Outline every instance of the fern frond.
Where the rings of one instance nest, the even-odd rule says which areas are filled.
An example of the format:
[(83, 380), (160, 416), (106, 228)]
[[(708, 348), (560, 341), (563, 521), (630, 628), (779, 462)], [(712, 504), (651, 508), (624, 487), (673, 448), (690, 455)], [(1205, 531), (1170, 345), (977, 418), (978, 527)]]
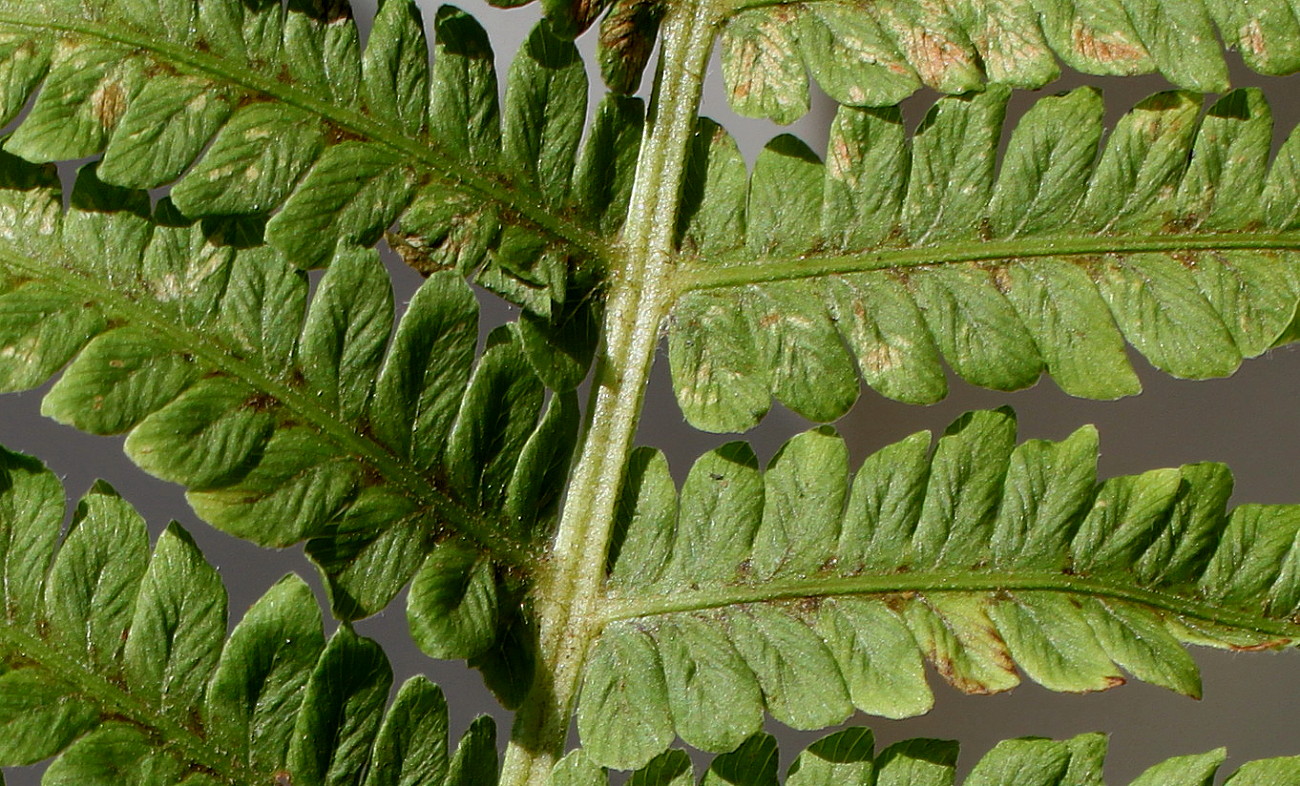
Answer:
[[(268, 247), (239, 251), (210, 243), (200, 227), (180, 219), (165, 199), (150, 216), (147, 195), (104, 185), (90, 166), (82, 171), (64, 215), (53, 166), (30, 165), (6, 155), (0, 163), (0, 390), (30, 389), (64, 369), (42, 403), (43, 413), (95, 435), (127, 433), (125, 451), (143, 470), (188, 487), (187, 497), (199, 516), (230, 533), (268, 547), (303, 542), (328, 579), (334, 613), (347, 620), (378, 612), (414, 576), (417, 584), (409, 609), (414, 620), (443, 617), (464, 598), (422, 591), (431, 582), (487, 581), (504, 601), (517, 597), (534, 552), (555, 519), (560, 481), (578, 433), (576, 394), (553, 394), (543, 413), (544, 387), (528, 363), (528, 340), (519, 324), (501, 327), (475, 362), (479, 308), (468, 286), (455, 272), (434, 273), (414, 295), (393, 336), (394, 303), (388, 278), (375, 252), (341, 245), (309, 303), (307, 277)], [(423, 646), (444, 656), (473, 657), (495, 642), (513, 616), (476, 606), (471, 637), (453, 642), (418, 636)], [(463, 565), (441, 555), (469, 548), (479, 559)], [(440, 576), (451, 564), (466, 568), (463, 576)]]
[[(851, 728), (826, 736), (806, 748), (791, 764), (781, 782), (788, 786), (951, 786), (956, 783), (956, 766), (959, 750), (956, 742), (931, 739), (910, 739), (888, 746), (877, 754), (872, 733), (866, 728)], [(1086, 734), (1059, 741), (1040, 738), (1009, 739), (998, 744), (979, 760), (962, 782), (965, 786), (1103, 786), (1102, 769), (1108, 746), (1104, 734)], [(737, 750), (714, 758), (698, 784), (706, 786), (777, 786), (779, 759), (775, 738), (761, 733), (748, 738)], [(1227, 757), (1224, 749), (1201, 754), (1175, 757), (1151, 767), (1129, 786), (1200, 786), (1211, 782)], [(1300, 757), (1281, 757), (1250, 762), (1235, 770), (1224, 786), (1293, 786), (1300, 783)], [(639, 786), (693, 786), (697, 783), (690, 758), (680, 749), (663, 753), (631, 775), (627, 782)], [(608, 774), (591, 762), (582, 749), (572, 752), (555, 767), (550, 786), (609, 786)]]
[[(113, 185), (146, 190), (175, 181), (172, 197), (187, 217), (251, 215), (268, 242), (299, 267), (326, 265), (338, 240), (370, 246), (402, 215), (411, 259), (428, 271), (453, 263), (465, 271), (488, 264), (482, 282), (543, 316), (567, 298), (574, 255), (598, 266), (607, 249), (598, 227), (580, 219), (570, 197), (577, 147), (586, 117), (586, 76), (574, 45), (553, 35), (547, 22), (535, 29), (511, 67), (502, 123), (492, 51), (485, 32), (472, 17), (448, 5), (437, 13), (434, 65), (418, 7), (410, 0), (386, 0), (378, 9), (371, 46), (362, 52), (347, 3), (249, 3), (239, 0), (145, 4), (124, 0), (10, 0), (0, 5), (0, 122), (12, 122), (35, 93), (35, 101), (4, 144), (5, 150), (38, 163), (103, 154), (100, 176)], [(595, 141), (587, 156), (615, 155), (596, 148), (605, 143), (639, 144), (639, 136)], [(470, 233), (474, 242), (447, 238), (452, 231)]]
[(1032, 385), (1045, 369), (1068, 394), (1103, 399), (1138, 393), (1139, 384), (1124, 351), (1125, 340), (1170, 375), (1196, 379), (1225, 376), (1287, 335), (1300, 297), (1295, 253), (1300, 244), (1296, 212), (1300, 135), (1293, 134), (1269, 167), (1272, 115), (1260, 92), (1242, 89), (1221, 98), (1202, 116), (1200, 95), (1165, 92), (1143, 101), (1121, 120), (1100, 149), (1103, 103), (1091, 87), (1040, 100), (1020, 121), (1000, 162), (996, 159), (1008, 90), (993, 87), (982, 93), (939, 100), (909, 142), (897, 109), (841, 109), (832, 128), (825, 165), (800, 141), (784, 135), (767, 145), (748, 180), (733, 142), (714, 124), (701, 125), (682, 229), (684, 254), (668, 345), (678, 399), (692, 425), (714, 431), (747, 430), (767, 411), (772, 396), (809, 419), (827, 421), (843, 415), (859, 394), (858, 376), (887, 396), (912, 403), (932, 403), (947, 394), (942, 359), (968, 382), (1005, 391)]
[(1058, 78), (1058, 60), (1079, 72), (1102, 75), (1161, 74), (1178, 87), (1205, 92), (1225, 92), (1230, 84), (1221, 42), (1239, 53), (1248, 66), (1262, 74), (1288, 74), (1300, 69), (1300, 20), (1289, 0), (1183, 2), (1179, 0), (1009, 0), (993, 3), (982, 0), (911, 0), (866, 4), (834, 0), (808, 0), (800, 2), (746, 2), (728, 21), (722, 36), (723, 73), (731, 105), (738, 113), (788, 123), (803, 115), (809, 107), (808, 75), (833, 99), (848, 106), (890, 106), (924, 86), (952, 95), (983, 89), (985, 83), (1036, 89)]
[(344, 626), (326, 643), (319, 607), (304, 581), (287, 575), (252, 606), (227, 639), (227, 600), (224, 585), (185, 531), (173, 522), (150, 551), (145, 522), (108, 485), (98, 482), (78, 504), (68, 532), (60, 539), (65, 495), (58, 479), (34, 459), (0, 449), (0, 750), (0, 766), (22, 766), (53, 758), (42, 782), (53, 784), (165, 783), (194, 785), (257, 783), (465, 786), (489, 782), (465, 775), (496, 772), (494, 729), (490, 717), (474, 723), (451, 761), (447, 751), (447, 707), (440, 689), (420, 676), (407, 681), (385, 711), (393, 672), (380, 647)]
[(605, 626), (591, 657), (577, 718), (584, 745), (595, 761), (619, 768), (639, 767), (678, 737), (705, 751), (730, 751), (760, 727), (764, 709), (790, 727), (815, 730), (841, 722), (856, 709), (892, 718), (927, 712), (933, 701), (922, 666), (925, 658), (959, 691), (995, 693), (1018, 685), (1017, 669), (1053, 691), (1100, 691), (1125, 682), (1124, 673), (1193, 697), (1201, 692), (1197, 668), (1178, 642), (1245, 649), (1284, 647), (1300, 638), (1299, 507), (1245, 505), (1226, 512), (1233, 479), (1221, 464), (1198, 464), (1096, 482), (1097, 437), (1086, 427), (1060, 443), (1031, 441), (1015, 446), (1015, 419), (1001, 410), (971, 413), (956, 422), (931, 450), (928, 433), (916, 434), (869, 457), (851, 480), (843, 441), (826, 427), (793, 438), (761, 474), (751, 448), (735, 442), (705, 455), (693, 467), (678, 497), (662, 454), (642, 448), (630, 471), (620, 513), (624, 534), (612, 558), (602, 616)]

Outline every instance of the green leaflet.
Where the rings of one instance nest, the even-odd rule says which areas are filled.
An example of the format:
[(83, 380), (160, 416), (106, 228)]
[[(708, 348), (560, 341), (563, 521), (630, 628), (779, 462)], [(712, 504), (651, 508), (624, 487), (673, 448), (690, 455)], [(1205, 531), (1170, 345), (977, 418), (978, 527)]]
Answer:
[(267, 243), (306, 261), (317, 262), (328, 260), (333, 250), (331, 244), (337, 240), (367, 246), (373, 245), (406, 207), (415, 190), (416, 173), (390, 152), (362, 142), (344, 142), (326, 150), (303, 180), (300, 194), (267, 223)]
[(507, 85), (503, 123), (503, 156), (506, 161), (523, 171), (549, 206), (562, 204), (567, 197), (574, 160), (585, 119), (587, 86), (585, 70), (575, 46), (556, 37), (544, 22), (534, 30), (523, 46), (522, 55), (513, 62)]
[(413, 579), (408, 601), (408, 616), (412, 637), (425, 652), (436, 658), (471, 658), (482, 653), (496, 641), (499, 610), (497, 584), (492, 565), (474, 548), (448, 541), (432, 550)]
[[(295, 783), (342, 784), (386, 784), (467, 784), (489, 782), (453, 780), (449, 772), (445, 702), (439, 689), (419, 677), (408, 681), (385, 710), (392, 669), (378, 646), (343, 627), (326, 644), (319, 607), (306, 584), (291, 574), (271, 588), (226, 638), (226, 591), (185, 530), (172, 523), (150, 551), (144, 525), (134, 510), (100, 482), (81, 501), (71, 529), (59, 543), (63, 489), (55, 477), (36, 460), (3, 451), (0, 530), (0, 584), (7, 613), (0, 630), (0, 766), (21, 766), (53, 758), (44, 779), (58, 784), (190, 784), (271, 782), (290, 771)], [(490, 720), (479, 721), (472, 741), (456, 752), (460, 770), (494, 774), (497, 765)]]
[[(548, 406), (518, 329), (503, 329), (476, 362), (478, 306), (467, 284), (454, 272), (432, 274), (411, 300), (395, 329), (392, 289), (375, 252), (341, 244), (309, 302), (306, 277), (267, 247), (238, 251), (216, 245), (165, 202), (147, 219), (139, 193), (106, 186), (88, 170), (79, 178), (68, 215), (60, 215), (58, 193), (46, 170), (9, 157), (0, 162), (14, 190), (0, 190), (0, 200), (15, 226), (40, 222), (50, 235), (10, 241), (1, 250), (0, 314), (6, 361), (0, 381), (7, 391), (35, 386), (72, 359), (43, 402), (45, 413), (96, 434), (127, 433), (126, 453), (147, 471), (186, 486), (193, 510), (226, 532), (272, 547), (308, 541), (308, 552), (324, 572), (334, 613), (349, 620), (381, 610), (425, 566), (411, 610), (413, 624), (441, 615), (447, 599), (425, 586), (471, 583), (486, 597), (516, 598), (519, 576), (487, 565), (526, 567), (529, 549), (548, 535), (558, 511), (557, 477), (567, 470), (579, 423), (574, 393), (554, 394)], [(122, 629), (143, 610), (120, 605), (130, 597), (114, 591), (110, 597), (52, 597), (59, 629), (88, 637), (83, 646), (91, 660), (115, 657)], [(137, 579), (145, 569), (142, 534), (112, 534), (138, 544), (136, 560), (107, 561), (90, 536), (74, 536), (55, 572), (103, 574), (100, 592)], [(514, 616), (505, 601), (477, 607), (471, 647), (453, 644), (441, 633), (422, 637), (429, 650), (481, 656), (512, 630)], [(131, 656), (131, 678), (148, 690), (193, 691), (163, 663), (142, 652)], [(429, 559), (443, 545), (485, 554), (482, 565)], [(90, 509), (78, 519), (88, 531), (110, 526)], [(20, 540), (0, 551), (16, 560), (31, 546)], [(159, 626), (171, 617), (164, 604), (148, 612)], [(21, 604), (10, 607), (18, 619), (32, 613)]]
[(489, 716), (480, 716), (474, 720), (461, 739), (451, 761), (445, 786), (471, 786), (494, 783), (498, 776), (498, 765), (496, 751), (496, 738), (495, 725)]
[(26, 456), (5, 451), (0, 453), (0, 464), (7, 479), (4, 493), (0, 495), (0, 519), (7, 523), (0, 533), (0, 569), (3, 573), (5, 621), (9, 624), (31, 625), (42, 617), (46, 575), (64, 517), (64, 504), (60, 483), (52, 473), (45, 472), (39, 462)]
[(418, 677), (403, 683), (379, 731), (364, 786), (404, 786), (408, 784), (445, 783), (449, 767), (447, 747), (448, 730), (447, 705), (440, 689), (425, 679)]
[(306, 112), (267, 104), (252, 104), (235, 113), (218, 133), (206, 155), (173, 190), (173, 196), (181, 210), (190, 215), (215, 214), (251, 214), (268, 213), (286, 198), (302, 173), (324, 150), (324, 131), (318, 119)]
[(780, 124), (789, 124), (803, 115), (810, 109), (807, 81), (795, 50), (799, 29), (791, 24), (787, 14), (773, 14), (758, 10), (741, 11), (730, 19), (722, 42), (723, 72), (730, 103), (739, 114), (756, 117), (767, 117)]
[(19, 128), (5, 142), (6, 150), (34, 161), (79, 158), (101, 150), (107, 139), (107, 129), (117, 125), (135, 93), (144, 85), (143, 64), (136, 58), (125, 58), (111, 49), (66, 43), (55, 46), (49, 71), (38, 100)]
[(453, 6), (440, 6), (435, 19), (436, 49), (432, 75), (429, 118), (431, 131), (436, 138), (445, 140), (449, 148), (475, 162), (491, 163), (500, 155), (501, 137), (497, 80), (491, 47), (484, 29), (471, 17)]
[(232, 632), (209, 683), (202, 716), (215, 741), (229, 749), (240, 751), (239, 763), (255, 770), (273, 770), (284, 768), (304, 687), (325, 645), (319, 609), (305, 583), (289, 575), (274, 585), (258, 603), (251, 607)]
[(653, 0), (615, 0), (599, 26), (598, 55), (602, 77), (609, 89), (616, 94), (636, 93), (654, 47), (664, 7)]
[(398, 125), (409, 137), (417, 134), (426, 126), (429, 97), (429, 56), (421, 13), (416, 4), (399, 0), (389, 0), (381, 5), (375, 18), (371, 32), (375, 46), (368, 46), (362, 57), (363, 89), (367, 108), (382, 121)]
[[(1071, 68), (1091, 75), (1159, 73), (1178, 87), (1207, 92), (1225, 92), (1229, 83), (1222, 47), (1240, 51), (1248, 66), (1264, 74), (1288, 74), (1300, 68), (1300, 26), (1287, 0), (1267, 0), (1249, 5), (1223, 0), (1188, 5), (1162, 0), (1041, 0), (1006, 0), (999, 2), (913, 0), (865, 6), (840, 0), (771, 5), (749, 1), (729, 18), (723, 31), (724, 73), (732, 108), (740, 114), (790, 123), (808, 110), (808, 76), (835, 101), (848, 106), (887, 106), (908, 97), (922, 85), (950, 95), (982, 90), (985, 83), (1039, 89), (1059, 76), (1057, 58)], [(654, 27), (643, 32), (653, 41)]]
[(1126, 342), (1174, 377), (1200, 379), (1230, 375), (1242, 361), (1285, 341), (1300, 297), (1295, 266), (1293, 222), (1295, 136), (1268, 167), (1273, 117), (1259, 90), (1234, 90), (1201, 115), (1201, 96), (1184, 92), (1160, 93), (1136, 105), (1102, 142), (1102, 100), (1092, 87), (1040, 99), (1018, 123), (999, 162), (997, 153), (1009, 91), (996, 85), (982, 92), (940, 99), (908, 141), (897, 110), (841, 108), (832, 126), (825, 165), (801, 145), (779, 136), (762, 152), (749, 179), (725, 134), (704, 124), (688, 172), (681, 222), (684, 253), (668, 341), (676, 395), (690, 423), (715, 432), (748, 430), (763, 417), (773, 398), (811, 420), (830, 421), (845, 413), (857, 396), (856, 375), (889, 398), (928, 404), (945, 396), (944, 363), (972, 384), (1002, 390), (1026, 388), (1047, 371), (1066, 393), (1100, 400), (1135, 394), (1141, 387), (1124, 351)]
[(112, 182), (129, 187), (144, 188), (179, 177), (188, 165), (198, 157), (204, 145), (228, 119), (232, 111), (231, 101), (219, 84), (205, 79), (185, 76), (155, 76), (146, 83), (123, 114), (119, 125), (105, 149), (104, 176)]
[[(103, 154), (102, 177), (113, 185), (147, 190), (172, 183), (176, 206), (189, 218), (243, 217), (294, 265), (310, 268), (329, 264), (338, 241), (372, 246), (413, 205), (458, 205), (435, 220), (419, 210), (401, 225), (409, 260), (422, 270), (443, 268), (426, 249), (442, 247), (449, 223), (462, 227), (483, 209), (517, 218), (538, 241), (525, 247), (503, 242), (491, 225), (474, 252), (456, 255), (465, 274), (481, 267), (482, 283), (543, 317), (567, 297), (570, 256), (577, 249), (599, 270), (607, 245), (600, 237), (618, 227), (640, 135), (596, 134), (583, 150), (584, 160), (596, 165), (619, 159), (609, 171), (588, 172), (582, 190), (569, 194), (585, 120), (586, 74), (572, 44), (552, 34), (548, 23), (539, 26), (512, 65), (503, 120), (497, 108), (497, 78), (486, 34), (474, 19), (451, 6), (440, 8), (434, 20), (434, 63), (430, 66), (428, 36), (414, 0), (386, 0), (377, 11), (370, 46), (363, 53), (348, 4), (295, 2), (287, 8), (235, 0), (160, 5), (132, 0), (97, 0), (87, 5), (50, 2), (0, 3), (0, 113), (12, 118), (34, 93), (34, 107), (5, 142), (5, 150), (32, 161), (58, 161)], [(618, 115), (627, 120), (642, 110), (632, 103)]]
[(1176, 757), (1156, 765), (1145, 772), (1134, 781), (1134, 786), (1155, 786), (1159, 784), (1183, 784), (1199, 786), (1211, 782), (1216, 771), (1226, 758), (1226, 752), (1223, 748), (1203, 754)]
[(139, 466), (155, 476), (198, 489), (214, 488), (247, 474), (250, 467), (260, 461), (258, 454), (267, 444), (275, 427), (274, 416), (244, 405), (256, 396), (252, 388), (227, 378), (218, 377), (199, 381), (170, 403), (144, 419), (130, 434), (124, 449)]
[(392, 680), (391, 667), (379, 646), (374, 642), (357, 636), (345, 627), (329, 641), (306, 684), (288, 752), (288, 771), (294, 773), (295, 781), (314, 786), (337, 783), (356, 783), (361, 780), (369, 758), (369, 743), (376, 735)]
[[(877, 752), (871, 730), (854, 726), (820, 738), (796, 756), (779, 782), (776, 739), (762, 732), (749, 737), (736, 749), (715, 757), (698, 782), (699, 786), (866, 786), (953, 786), (959, 782), (956, 775), (958, 748), (956, 742), (928, 739), (905, 740)], [(1063, 741), (1037, 738), (1003, 740), (979, 759), (960, 782), (961, 786), (1103, 786), (1100, 774), (1108, 747), (1104, 734), (1085, 734)], [(1175, 757), (1154, 766), (1131, 782), (1131, 786), (1199, 786), (1210, 783), (1226, 757), (1222, 750), (1200, 755)], [(640, 786), (696, 786), (691, 763), (683, 751), (675, 749), (664, 752), (631, 774), (626, 783)], [(554, 767), (550, 781), (551, 786), (606, 786), (610, 781), (606, 770), (595, 763), (588, 748), (572, 751)], [(1225, 781), (1231, 786), (1295, 783), (1295, 756), (1246, 762)]]
[(207, 684), (206, 676), (214, 669), (225, 633), (227, 612), (224, 591), (216, 571), (203, 560), (190, 536), (174, 523), (158, 539), (149, 566), (141, 580), (139, 594), (123, 652), (123, 659), (128, 685), (136, 694), (158, 699), (163, 711), (200, 706)]
[(319, 391), (323, 405), (348, 420), (355, 420), (364, 413), (371, 395), (371, 381), (377, 376), (393, 320), (393, 300), (388, 276), (376, 256), (368, 251), (341, 249), (331, 265), (330, 274), (324, 278), (308, 309), (296, 354), (297, 370), (309, 386)]
[(125, 723), (108, 722), (81, 738), (51, 764), (42, 780), (61, 786), (71, 786), (75, 784), (92, 784), (96, 786), (127, 782), (160, 786), (166, 783), (174, 783), (184, 776), (184, 769), (180, 763), (156, 750), (143, 731)]
[(42, 414), (97, 434), (121, 433), (139, 423), (148, 414), (170, 402), (197, 379), (196, 369), (187, 359), (158, 345), (155, 337), (145, 330), (122, 328), (102, 334), (86, 346), (43, 402)]
[(928, 739), (912, 739), (896, 743), (883, 751), (877, 758), (877, 783), (883, 786), (901, 786), (915, 784), (923, 786), (950, 786), (955, 782), (953, 767), (957, 758), (959, 746), (955, 741)]
[[(1289, 646), (1300, 634), (1293, 620), (1300, 598), (1295, 561), (1300, 518), (1295, 506), (1227, 506), (1232, 476), (1219, 464), (1198, 464), (1096, 482), (1097, 433), (1085, 427), (1061, 442), (1015, 442), (1015, 415), (1000, 410), (970, 413), (956, 421), (931, 449), (929, 434), (917, 434), (866, 459), (852, 478), (843, 442), (826, 426), (792, 438), (761, 473), (748, 446), (734, 442), (703, 456), (691, 470), (678, 497), (659, 453), (639, 452), (624, 488), (600, 634), (586, 674), (578, 715), (584, 749), (593, 762), (618, 769), (644, 765), (677, 736), (698, 749), (729, 752), (757, 730), (763, 708), (789, 727), (815, 729), (838, 724), (856, 709), (895, 718), (924, 713), (932, 704), (923, 658), (955, 687), (971, 694), (1012, 689), (1023, 674), (1054, 691), (1101, 691), (1134, 676), (1191, 696), (1201, 695), (1198, 670), (1179, 642), (1236, 648)], [(1070, 757), (1056, 748), (1014, 771), (1040, 772), (1031, 783), (1060, 783)], [(1004, 750), (976, 768), (975, 783), (1010, 783)], [(894, 781), (880, 768), (882, 782), (912, 783), (928, 765), (912, 763)]]
[(792, 786), (834, 786), (839, 783), (848, 786), (871, 786), (875, 770), (873, 758), (874, 739), (870, 731), (864, 728), (853, 728), (827, 736), (815, 742), (800, 754), (791, 765), (786, 782)]
[(44, 608), (52, 639), (67, 652), (76, 652), (78, 660), (102, 667), (120, 661), (124, 640), (123, 633), (130, 629), (137, 597), (130, 591), (139, 585), (148, 564), (148, 539), (143, 520), (102, 480), (78, 504), (70, 530), (57, 554), (47, 554), (46, 559), (53, 558), (45, 588)]

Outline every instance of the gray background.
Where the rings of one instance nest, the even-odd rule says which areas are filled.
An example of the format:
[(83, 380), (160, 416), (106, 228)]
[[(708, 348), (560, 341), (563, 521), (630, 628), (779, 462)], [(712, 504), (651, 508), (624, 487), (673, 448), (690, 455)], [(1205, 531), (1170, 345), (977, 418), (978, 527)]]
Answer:
[[(1195, 383), (1171, 380), (1133, 357), (1147, 390), (1140, 396), (1106, 404), (1065, 397), (1048, 378), (1030, 390), (1009, 394), (978, 390), (952, 378), (950, 397), (933, 407), (909, 407), (885, 399), (867, 388), (853, 411), (837, 425), (848, 440), (855, 462), (882, 446), (923, 428), (938, 431), (965, 410), (1011, 404), (1019, 414), (1022, 438), (1062, 438), (1085, 422), (1100, 428), (1102, 477), (1203, 460), (1228, 462), (1238, 477), (1234, 502), (1300, 502), (1295, 481), (1300, 445), (1295, 389), (1300, 380), (1300, 351), (1285, 349), (1246, 363), (1234, 379)], [(1163, 757), (1229, 746), (1231, 766), (1256, 757), (1299, 754), (1300, 657), (1295, 653), (1234, 654), (1201, 649), (1195, 653), (1204, 670), (1205, 698), (1196, 702), (1137, 682), (1102, 694), (1075, 696), (1052, 694), (1029, 683), (996, 697), (963, 697), (936, 679), (937, 708), (927, 716), (900, 722), (860, 717), (853, 720), (874, 727), (881, 744), (919, 735), (962, 740), (965, 767), (1001, 738), (1025, 735), (1060, 737), (1100, 729), (1112, 734), (1108, 781), (1120, 785)], [(196, 519), (177, 488), (144, 475), (121, 456), (120, 439), (93, 438), (38, 416), (40, 391), (0, 397), (0, 444), (39, 456), (60, 475), (75, 498), (96, 478), (105, 478), (145, 514), (155, 532), (175, 518), (193, 533), (209, 559), (220, 569), (230, 591), (232, 624), (280, 575), (293, 570), (320, 584), (298, 549), (270, 553), (219, 533)], [(455, 736), (480, 712), (497, 715), (502, 739), (508, 734), (510, 715), (499, 710), (476, 674), (457, 663), (433, 662), (416, 650), (406, 635), (403, 597), (386, 613), (358, 624), (358, 630), (381, 641), (392, 660), (398, 681), (418, 672), (427, 674), (447, 691)], [(701, 452), (735, 437), (698, 434), (682, 422), (661, 363), (648, 397), (641, 442), (665, 448), (679, 477)], [(735, 117), (726, 108), (716, 67), (706, 87), (705, 112), (733, 130), (749, 160), (774, 133), (793, 130), (821, 151), (832, 106), (823, 98), (808, 117), (788, 128)], [(535, 6), (508, 12), (465, 3), (491, 30), (502, 75), (512, 53), (537, 18)], [(1066, 77), (1049, 91), (1089, 82), (1103, 85), (1112, 121), (1135, 101), (1168, 85), (1156, 76), (1124, 80)], [(1295, 80), (1264, 79), (1238, 66), (1233, 73), (1238, 85), (1264, 85), (1274, 103), (1280, 138), (1300, 120), (1300, 107), (1291, 97)], [(765, 461), (785, 439), (809, 425), (779, 408), (750, 436)], [(419, 277), (407, 269), (393, 266), (399, 305), (418, 287)], [(789, 740), (782, 749), (785, 761), (814, 736), (774, 728)], [(6, 771), (10, 784), (37, 784), (40, 767)], [(923, 95), (908, 101), (907, 115), (915, 123), (934, 96)], [(511, 318), (511, 308), (492, 302), (484, 311), (489, 322)], [(364, 28), (375, 7), (373, 0), (354, 3)], [(1022, 93), (1013, 98), (1013, 113), (1026, 109), (1035, 95)], [(428, 21), (437, 5), (420, 0)], [(598, 78), (593, 73), (593, 96), (598, 96)]]

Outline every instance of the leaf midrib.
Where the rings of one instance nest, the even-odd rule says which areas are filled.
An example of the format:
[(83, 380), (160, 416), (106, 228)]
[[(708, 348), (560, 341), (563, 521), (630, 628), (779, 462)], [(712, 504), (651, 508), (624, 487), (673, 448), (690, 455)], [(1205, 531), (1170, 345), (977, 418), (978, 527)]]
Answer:
[(931, 267), (973, 262), (1012, 262), (1019, 259), (1054, 257), (1061, 258), (1104, 257), (1134, 253), (1186, 253), (1226, 251), (1300, 251), (1300, 232), (1194, 232), (1181, 234), (1079, 235), (1060, 234), (999, 241), (973, 240), (907, 248), (880, 248), (867, 250), (784, 255), (756, 254), (742, 250), (723, 254), (715, 258), (685, 257), (677, 268), (674, 281), (677, 293), (886, 270)]
[(110, 26), (90, 21), (53, 18), (38, 19), (23, 13), (0, 8), (0, 23), (43, 31), (53, 30), (90, 37), (158, 55), (179, 70), (195, 75), (217, 78), (276, 99), (286, 104), (316, 115), (341, 128), (385, 146), (433, 171), (450, 188), (470, 191), (501, 204), (546, 231), (579, 249), (587, 256), (607, 267), (610, 248), (604, 238), (584, 228), (566, 221), (538, 198), (532, 200), (524, 189), (512, 189), (501, 183), (502, 173), (494, 177), (462, 164), (457, 155), (445, 154), (433, 146), (407, 137), (357, 112), (344, 109), (278, 80), (241, 68), (221, 58), (141, 34), (124, 25)]
[(484, 517), (478, 509), (465, 506), (437, 488), (430, 479), (415, 471), (385, 447), (363, 436), (302, 393), (238, 357), (234, 350), (181, 324), (171, 316), (149, 306), (147, 301), (134, 300), (78, 271), (67, 260), (40, 262), (32, 259), (6, 241), (0, 241), (0, 263), (32, 278), (53, 283), (101, 305), (105, 310), (153, 332), (160, 340), (179, 352), (191, 354), (213, 369), (229, 375), (274, 398), (305, 423), (314, 427), (340, 448), (370, 464), (387, 480), (399, 486), (437, 519), (459, 534), (470, 538), (496, 559), (517, 568), (528, 568), (534, 559), (529, 547), (504, 537), (505, 528), (501, 523)]
[(74, 655), (66, 653), (48, 641), (11, 624), (0, 624), (0, 652), (8, 650), (35, 664), (50, 677), (50, 681), (63, 683), (77, 693), (94, 701), (104, 715), (118, 715), (138, 725), (154, 730), (165, 743), (156, 747), (180, 754), (181, 758), (216, 775), (224, 782), (232, 784), (259, 782), (259, 773), (240, 765), (238, 757), (221, 748), (144, 700), (139, 695), (111, 677), (100, 673)]
[(1270, 618), (1202, 600), (1191, 599), (1168, 590), (1140, 587), (1131, 575), (1091, 576), (1064, 574), (1050, 571), (1006, 569), (978, 570), (935, 569), (897, 573), (795, 578), (756, 584), (735, 584), (654, 595), (643, 588), (607, 591), (599, 617), (601, 627), (617, 621), (676, 613), (706, 611), (735, 605), (863, 595), (885, 596), (915, 593), (926, 595), (955, 593), (1046, 592), (1110, 599), (1137, 604), (1175, 616), (1281, 638), (1300, 639), (1300, 622)]

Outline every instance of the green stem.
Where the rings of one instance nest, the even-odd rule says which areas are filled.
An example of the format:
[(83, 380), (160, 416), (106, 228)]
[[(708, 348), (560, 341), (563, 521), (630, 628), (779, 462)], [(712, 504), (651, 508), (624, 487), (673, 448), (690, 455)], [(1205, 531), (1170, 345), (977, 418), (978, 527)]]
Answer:
[(1103, 235), (1062, 235), (984, 242), (967, 242), (908, 248), (883, 248), (870, 250), (812, 253), (789, 257), (757, 257), (749, 252), (714, 259), (694, 259), (680, 263), (673, 281), (676, 291), (681, 292), (901, 268), (942, 265), (966, 262), (1009, 262), (1021, 259), (1048, 257), (1105, 257), (1125, 254), (1229, 251), (1234, 250), (1288, 252), (1300, 251), (1300, 234), (1293, 232), (1250, 232), (1228, 233), (1197, 232), (1193, 233), (1119, 236)]
[(540, 786), (548, 781), (553, 764), (562, 753), (587, 652), (599, 630), (598, 618), (616, 503), (642, 409), (645, 390), (664, 318), (673, 296), (670, 280), (674, 265), (675, 231), (689, 144), (694, 128), (703, 78), (720, 14), (709, 0), (689, 0), (673, 5), (662, 27), (660, 73), (653, 102), (653, 124), (641, 150), (619, 258), (610, 273), (604, 329), (605, 345), (596, 371), (588, 431), (568, 489), (565, 507), (547, 562), (538, 577), (534, 600), (538, 627), (538, 676), (515, 720), (501, 781), (502, 786)]
[(602, 627), (614, 621), (682, 612), (696, 612), (739, 605), (839, 596), (895, 596), (914, 593), (933, 595), (952, 593), (1049, 592), (1117, 600), (1161, 611), (1172, 617), (1189, 619), (1283, 639), (1300, 639), (1300, 622), (1287, 618), (1271, 618), (1202, 600), (1191, 594), (1179, 594), (1166, 589), (1141, 587), (1131, 575), (1088, 576), (1038, 571), (930, 571), (815, 577), (749, 585), (741, 584), (656, 595), (640, 592), (608, 595), (600, 617)]

